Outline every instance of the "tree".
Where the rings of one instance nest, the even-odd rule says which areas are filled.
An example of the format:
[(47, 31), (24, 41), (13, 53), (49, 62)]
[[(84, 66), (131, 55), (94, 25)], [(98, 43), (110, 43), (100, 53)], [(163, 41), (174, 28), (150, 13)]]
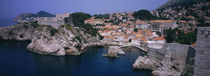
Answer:
[(176, 37), (176, 32), (170, 28), (171, 29), (164, 30), (164, 33), (167, 43), (171, 43), (175, 41)]
[(109, 16), (111, 15), (107, 14), (96, 14), (94, 15), (96, 19), (109, 19)]
[(92, 16), (90, 14), (82, 13), (78, 12), (80, 13), (72, 13), (70, 16), (72, 17), (73, 23), (76, 27), (77, 26), (84, 25), (84, 20), (88, 19)]
[(136, 12), (132, 15), (137, 19), (146, 20), (151, 20), (155, 18), (156, 17), (152, 15), (150, 11), (146, 10), (140, 10)]
[[(65, 18), (68, 19), (72, 19), (74, 26), (75, 26), (85, 29), (85, 33), (86, 32), (88, 33), (91, 34), (91, 36), (96, 36), (97, 34), (98, 29), (91, 27), (93, 26), (89, 24), (85, 24), (84, 22), (85, 20), (90, 18), (92, 16), (90, 14), (82, 13), (74, 13), (70, 15), (70, 18)], [(65, 20), (68, 21), (72, 21), (70, 20)]]
[(133, 39), (129, 39), (129, 42), (133, 41), (131, 40)]
[(164, 30), (164, 33), (167, 43), (177, 42), (181, 44), (186, 44), (190, 45), (196, 42), (197, 32), (197, 30), (187, 33), (184, 33), (184, 31), (180, 30), (176, 28), (177, 29), (170, 29)]
[(135, 27), (134, 32), (137, 32), (139, 30), (136, 28)]

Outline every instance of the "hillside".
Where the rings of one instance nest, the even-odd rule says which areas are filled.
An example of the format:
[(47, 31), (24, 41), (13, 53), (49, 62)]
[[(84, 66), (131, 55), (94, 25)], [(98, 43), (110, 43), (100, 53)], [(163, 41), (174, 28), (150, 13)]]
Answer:
[(162, 9), (170, 7), (177, 6), (182, 5), (180, 6), (186, 5), (190, 5), (196, 3), (206, 2), (209, 0), (168, 0), (168, 2), (167, 2), (158, 8), (156, 9)]
[(36, 16), (39, 17), (54, 17), (56, 16), (52, 14), (45, 11), (41, 11), (37, 13)]

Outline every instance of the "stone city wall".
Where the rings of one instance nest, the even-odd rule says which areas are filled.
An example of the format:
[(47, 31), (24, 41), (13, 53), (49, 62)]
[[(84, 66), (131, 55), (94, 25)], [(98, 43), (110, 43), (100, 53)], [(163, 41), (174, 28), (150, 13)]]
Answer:
[(198, 27), (197, 39), (197, 43), (196, 41), (197, 47), (196, 45), (197, 50), (196, 48), (195, 61), (194, 76), (209, 76), (210, 74), (210, 27), (200, 27), (199, 29)]

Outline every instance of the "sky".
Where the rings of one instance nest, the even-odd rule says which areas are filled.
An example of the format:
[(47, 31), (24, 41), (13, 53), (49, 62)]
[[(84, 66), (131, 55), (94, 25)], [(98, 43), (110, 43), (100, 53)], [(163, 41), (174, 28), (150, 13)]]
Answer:
[(15, 17), (19, 14), (26, 13), (36, 13), (40, 11), (41, 10), (43, 10), (53, 14), (69, 13), (78, 12), (83, 12), (91, 14), (100, 14), (118, 12), (122, 12), (137, 11), (141, 9), (153, 10), (158, 7), (165, 3), (165, 2), (169, 0), (0, 0), (0, 19), (11, 19)]

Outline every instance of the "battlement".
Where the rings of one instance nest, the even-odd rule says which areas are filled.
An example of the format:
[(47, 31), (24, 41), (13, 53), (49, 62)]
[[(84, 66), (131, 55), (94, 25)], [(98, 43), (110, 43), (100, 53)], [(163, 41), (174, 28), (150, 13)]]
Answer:
[(197, 46), (195, 47), (197, 47), (195, 57), (195, 65), (194, 72), (194, 76), (208, 76), (210, 73), (210, 58), (209, 60), (210, 56), (210, 27), (200, 27), (198, 28), (197, 39), (197, 43), (196, 41)]
[(50, 25), (56, 28), (61, 25), (65, 24), (65, 20), (63, 20), (67, 17), (69, 17), (70, 13), (66, 13), (62, 14), (57, 14), (56, 17), (35, 17), (27, 18), (24, 20), (18, 20), (18, 22), (31, 22), (38, 21), (38, 24)]

